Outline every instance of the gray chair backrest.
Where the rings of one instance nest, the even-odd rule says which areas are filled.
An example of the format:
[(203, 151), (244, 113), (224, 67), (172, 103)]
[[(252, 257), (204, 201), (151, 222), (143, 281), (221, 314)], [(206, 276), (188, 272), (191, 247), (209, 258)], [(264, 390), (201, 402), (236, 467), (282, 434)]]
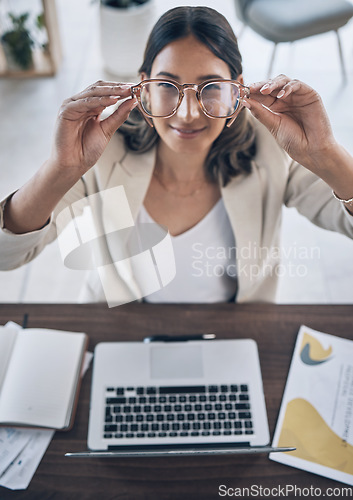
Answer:
[(245, 24), (247, 20), (246, 15), (246, 11), (252, 0), (234, 0), (234, 2), (236, 14), (239, 20), (241, 20)]

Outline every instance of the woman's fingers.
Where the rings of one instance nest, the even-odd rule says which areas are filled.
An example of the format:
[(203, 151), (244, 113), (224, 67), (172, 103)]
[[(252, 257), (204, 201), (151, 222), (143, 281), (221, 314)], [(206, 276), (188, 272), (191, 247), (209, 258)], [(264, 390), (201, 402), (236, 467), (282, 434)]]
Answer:
[(124, 84), (98, 85), (94, 84), (81, 92), (73, 96), (70, 100), (79, 100), (83, 98), (90, 97), (97, 97), (109, 95), (123, 98), (131, 96), (131, 84)]
[(257, 119), (275, 136), (276, 136), (280, 125), (281, 119), (279, 115), (273, 112), (267, 107), (260, 102), (254, 99), (250, 100), (245, 100), (244, 105), (246, 107), (250, 110), (253, 116)]
[(74, 121), (79, 120), (85, 116), (89, 116), (101, 113), (105, 108), (112, 105), (116, 103), (119, 97), (113, 96), (93, 96), (91, 97), (86, 97), (81, 99), (73, 100), (69, 100), (64, 103), (60, 111), (59, 116), (60, 118)]
[(100, 122), (102, 130), (105, 136), (110, 139), (114, 133), (125, 121), (128, 117), (131, 111), (137, 106), (138, 102), (134, 97), (125, 101), (108, 117)]

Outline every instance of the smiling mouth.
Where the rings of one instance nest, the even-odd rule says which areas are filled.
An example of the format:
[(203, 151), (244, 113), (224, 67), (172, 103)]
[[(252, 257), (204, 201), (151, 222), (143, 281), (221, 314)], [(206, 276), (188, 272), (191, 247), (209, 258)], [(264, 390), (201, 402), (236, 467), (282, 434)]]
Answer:
[(197, 135), (206, 129), (205, 128), (205, 127), (197, 129), (185, 128), (172, 127), (172, 129), (178, 133), (179, 135), (186, 136), (193, 136)]

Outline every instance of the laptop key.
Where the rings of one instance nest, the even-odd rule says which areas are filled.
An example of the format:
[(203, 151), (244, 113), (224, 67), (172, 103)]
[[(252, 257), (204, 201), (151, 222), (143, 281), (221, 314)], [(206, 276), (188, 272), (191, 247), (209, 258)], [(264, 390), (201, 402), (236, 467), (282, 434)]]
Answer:
[(138, 438), (144, 438), (145, 437), (145, 433), (137, 433), (136, 436)]
[(108, 439), (113, 438), (113, 434), (109, 433), (105, 433), (103, 437), (106, 439)]
[(137, 387), (136, 392), (138, 395), (143, 395), (144, 393), (144, 388), (142, 387)]
[(117, 438), (123, 438), (124, 436), (124, 434), (120, 433), (115, 433), (114, 437)]
[(205, 414), (203, 413), (198, 413), (197, 415), (197, 419), (200, 420), (205, 420)]
[(246, 410), (250, 409), (250, 404), (248, 403), (235, 403), (235, 409), (238, 410)]
[(232, 392), (238, 392), (238, 385), (233, 384), (233, 385), (230, 386), (231, 393)]
[(180, 432), (180, 436), (183, 437), (185, 437), (189, 435), (189, 432), (185, 431), (181, 431), (183, 432)]
[(214, 385), (212, 385), (208, 387), (208, 391), (211, 393), (217, 393), (218, 391), (218, 386)]
[(172, 426), (172, 430), (175, 431), (180, 430), (180, 424), (178, 423), (173, 423)]
[(254, 431), (252, 430), (245, 430), (245, 434), (254, 434)]
[(177, 437), (178, 435), (178, 433), (176, 432), (169, 432), (169, 437)]
[(229, 430), (225, 430), (224, 432), (223, 430), (223, 435), (231, 435), (231, 431)]
[(240, 421), (235, 421), (234, 424), (234, 428), (239, 429), (242, 427), (242, 422)]
[(147, 395), (156, 394), (157, 392), (157, 388), (155, 387), (147, 387), (146, 389), (146, 393)]
[(167, 416), (167, 420), (170, 421), (174, 421), (175, 419), (175, 415), (171, 413), (168, 413)]
[(126, 398), (124, 397), (108, 397), (110, 398), (106, 398), (106, 404), (116, 405), (121, 404), (126, 404)]
[(217, 430), (216, 431), (212, 431), (212, 435), (216, 435), (217, 436), (221, 435), (221, 432)]
[(117, 430), (117, 425), (115, 424), (106, 424), (104, 427), (104, 431), (107, 432), (116, 432)]
[(250, 429), (253, 427), (252, 421), (245, 421), (244, 424), (245, 428)]
[(248, 392), (248, 385), (244, 384), (240, 386), (241, 393), (242, 392)]
[(119, 397), (119, 395), (124, 395), (124, 388), (119, 387), (119, 388), (116, 389), (116, 393)]
[(220, 389), (222, 393), (228, 392), (228, 390), (229, 390), (227, 385), (221, 385)]
[(251, 419), (251, 417), (252, 417), (250, 412), (239, 412), (239, 419)]
[(235, 430), (234, 433), (234, 435), (242, 435), (243, 434), (242, 430)]
[(128, 438), (134, 438), (135, 436), (135, 434), (133, 433), (127, 433), (125, 437)]
[(205, 393), (206, 391), (206, 387), (204, 386), (170, 386), (168, 387), (160, 387), (159, 389), (159, 393), (162, 394), (179, 394), (183, 393), (187, 394), (198, 393)]
[(249, 395), (247, 394), (240, 394), (239, 396), (239, 400), (242, 401), (248, 401), (249, 399)]
[(200, 433), (197, 431), (193, 431), (189, 434), (192, 436), (199, 436)]
[(165, 432), (159, 432), (158, 435), (160, 437), (166, 437), (167, 435), (167, 433)]
[(156, 437), (156, 433), (154, 432), (150, 432), (146, 435), (150, 438), (152, 438)]
[(203, 431), (201, 432), (202, 436), (209, 436), (211, 433), (208, 431)]

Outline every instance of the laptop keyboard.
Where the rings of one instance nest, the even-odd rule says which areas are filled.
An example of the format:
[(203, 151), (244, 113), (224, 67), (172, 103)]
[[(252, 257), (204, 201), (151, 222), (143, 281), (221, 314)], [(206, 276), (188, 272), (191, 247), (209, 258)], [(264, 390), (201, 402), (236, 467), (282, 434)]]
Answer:
[(105, 419), (103, 433), (104, 439), (123, 438), (176, 438), (181, 437), (247, 435), (254, 434), (249, 391), (247, 384), (231, 385), (139, 387), (107, 387), (105, 397)]

